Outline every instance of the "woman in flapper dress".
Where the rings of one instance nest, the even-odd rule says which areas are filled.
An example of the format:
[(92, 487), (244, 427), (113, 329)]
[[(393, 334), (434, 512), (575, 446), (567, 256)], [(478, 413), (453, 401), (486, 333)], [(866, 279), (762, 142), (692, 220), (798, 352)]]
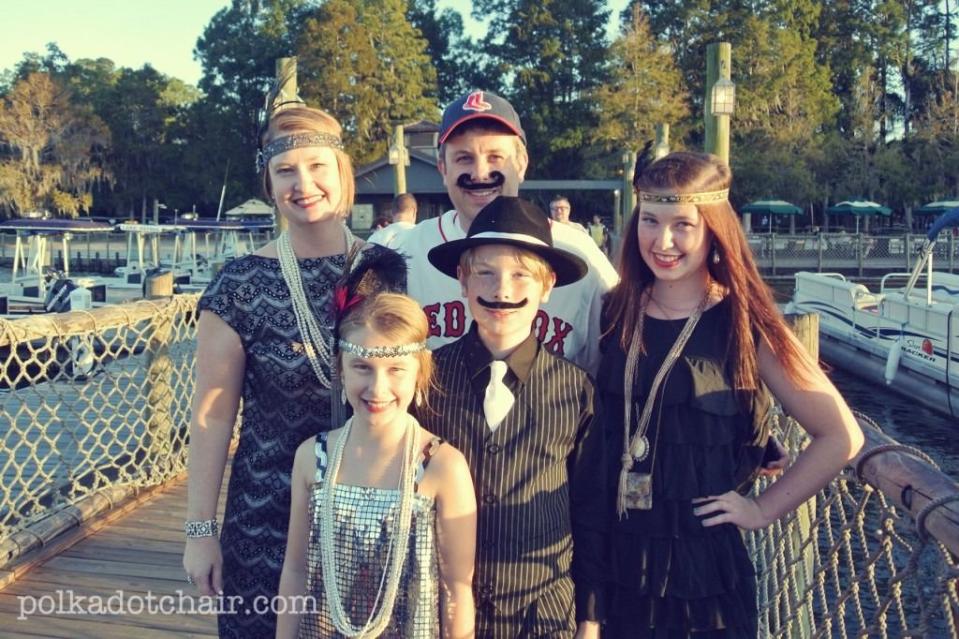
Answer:
[[(795, 509), (835, 477), (862, 445), (864, 435), (836, 389), (789, 331), (759, 274), (729, 198), (730, 169), (715, 156), (677, 151), (649, 164), (638, 162), (634, 183), (639, 203), (625, 231), (620, 263), (621, 282), (607, 298), (604, 311), (603, 357), (597, 381), (609, 449), (610, 491), (614, 498), (610, 543), (613, 570), (605, 636), (613, 638), (757, 637), (757, 617), (754, 570), (740, 531), (764, 528)], [(782, 476), (755, 499), (747, 495), (763, 458), (769, 434), (771, 393), (810, 435), (811, 442)]]
[[(257, 252), (225, 263), (199, 301), (196, 384), (190, 433), (188, 496), (184, 569), (201, 594), (223, 593), (234, 605), (235, 613), (219, 615), (219, 636), (247, 639), (275, 637), (275, 614), (270, 602), (277, 594), (289, 519), (290, 477), (296, 447), (306, 438), (334, 427), (334, 415), (342, 412), (332, 355), (334, 290), (349, 266), (383, 256), (386, 250), (355, 240), (344, 223), (354, 198), (353, 165), (343, 149), (340, 124), (326, 112), (297, 104), (285, 104), (266, 118), (258, 158), (265, 191), (289, 229)], [(239, 441), (234, 454), (222, 530), (218, 537), (217, 504), (229, 446), (242, 399)], [(405, 291), (405, 270), (400, 269), (395, 288)]]

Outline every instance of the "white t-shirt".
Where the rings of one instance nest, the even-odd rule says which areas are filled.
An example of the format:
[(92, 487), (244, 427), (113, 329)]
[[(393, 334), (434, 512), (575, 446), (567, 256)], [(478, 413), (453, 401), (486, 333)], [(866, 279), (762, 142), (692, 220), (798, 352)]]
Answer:
[[(548, 350), (569, 360), (595, 375), (599, 361), (600, 321), (602, 296), (618, 282), (618, 276), (607, 258), (587, 235), (565, 225), (551, 222), (554, 245), (581, 257), (588, 264), (588, 272), (584, 278), (573, 284), (554, 288), (547, 303), (542, 306), (533, 325), (534, 332)], [(430, 249), (444, 242), (466, 238), (466, 233), (460, 225), (456, 211), (451, 210), (439, 217), (422, 221), (413, 228), (396, 233), (388, 242), (381, 242), (375, 233), (369, 240), (391, 247), (407, 258), (409, 268), (408, 293), (422, 305), (429, 321), (430, 333), (428, 345), (433, 350), (462, 336), (468, 331), (472, 319), (459, 282), (436, 269), (426, 257)]]
[(401, 222), (394, 222), (376, 231), (369, 236), (368, 241), (385, 246), (390, 246), (393, 239), (396, 235), (404, 231), (414, 228), (415, 224), (412, 222), (399, 221)]

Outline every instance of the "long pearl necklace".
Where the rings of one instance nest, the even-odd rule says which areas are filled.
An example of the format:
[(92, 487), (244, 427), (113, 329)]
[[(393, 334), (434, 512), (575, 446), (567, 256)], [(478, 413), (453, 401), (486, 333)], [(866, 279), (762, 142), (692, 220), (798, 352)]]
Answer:
[(413, 458), (417, 443), (415, 420), (407, 415), (403, 464), (401, 468), (398, 488), (400, 495), (398, 527), (387, 550), (386, 566), (368, 618), (362, 626), (354, 626), (344, 608), (338, 585), (337, 570), (340, 565), (336, 557), (334, 510), (334, 497), (336, 480), (343, 454), (352, 426), (352, 418), (346, 422), (333, 450), (326, 480), (323, 485), (324, 505), (320, 517), (320, 553), (325, 597), (329, 606), (333, 623), (339, 633), (351, 638), (372, 639), (381, 635), (390, 622), (399, 587), (401, 572), (408, 549), (411, 528), (415, 473)]
[[(303, 346), (309, 362), (321, 384), (328, 388), (333, 388), (330, 378), (323, 369), (324, 364), (328, 370), (332, 368), (331, 342), (327, 332), (320, 327), (310, 306), (303, 284), (300, 270), (288, 231), (283, 231), (276, 240), (275, 245), (283, 277), (290, 291), (292, 307), (299, 331), (304, 342)], [(347, 227), (343, 226), (347, 253), (352, 243), (352, 235)]]

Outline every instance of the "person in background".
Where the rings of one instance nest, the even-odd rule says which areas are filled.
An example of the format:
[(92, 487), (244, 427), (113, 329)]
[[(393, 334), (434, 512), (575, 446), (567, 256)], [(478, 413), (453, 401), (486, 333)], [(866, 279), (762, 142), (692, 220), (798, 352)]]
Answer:
[(610, 237), (607, 227), (603, 223), (599, 214), (594, 214), (587, 230), (591, 238), (605, 255), (609, 256), (610, 246)]
[[(609, 540), (612, 570), (605, 636), (612, 638), (757, 638), (755, 572), (741, 530), (765, 528), (793, 510), (833, 479), (864, 444), (863, 434), (843, 398), (789, 330), (756, 267), (737, 216), (728, 199), (732, 177), (728, 166), (712, 155), (676, 151), (646, 166), (641, 156), (634, 179), (638, 205), (624, 233), (620, 262), (621, 282), (606, 299), (601, 363), (597, 383), (610, 464), (609, 491), (613, 519)], [(781, 477), (756, 498), (746, 496), (769, 448), (771, 393), (811, 436), (811, 442)]]
[(417, 202), (415, 197), (410, 193), (402, 193), (395, 197), (392, 204), (392, 214), (393, 224), (398, 225), (402, 228), (411, 228), (415, 226), (417, 215)]
[(556, 222), (563, 224), (580, 231), (586, 233), (586, 228), (579, 223), (571, 220), (571, 205), (569, 199), (562, 195), (557, 195), (551, 200), (549, 205), (550, 217)]
[(409, 193), (403, 193), (395, 197), (392, 203), (391, 212), (392, 223), (387, 226), (377, 229), (369, 238), (370, 242), (388, 246), (392, 243), (395, 236), (415, 227), (417, 212), (417, 203), (415, 197)]

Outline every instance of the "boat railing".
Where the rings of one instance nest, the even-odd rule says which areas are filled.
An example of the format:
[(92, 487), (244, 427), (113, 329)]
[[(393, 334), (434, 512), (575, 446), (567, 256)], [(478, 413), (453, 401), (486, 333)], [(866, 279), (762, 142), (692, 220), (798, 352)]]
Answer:
[[(881, 278), (880, 285), (880, 292), (884, 294), (887, 292), (886, 288), (888, 280), (895, 280), (899, 279), (904, 280), (903, 285), (911, 277), (911, 273), (907, 272), (893, 272), (885, 275)], [(921, 274), (920, 277), (924, 277)]]
[[(0, 428), (0, 569), (15, 574), (17, 561), (29, 561), (29, 552), (55, 543), (58, 536), (151, 487), (182, 476), (186, 464), (190, 403), (193, 395), (197, 294), (160, 301), (145, 301), (79, 312), (0, 321), (0, 401), (6, 418)], [(886, 437), (863, 418), (868, 442), (847, 470), (797, 510), (770, 527), (745, 535), (756, 566), (761, 637), (936, 637), (957, 636), (959, 613), (956, 556), (959, 552), (959, 485), (939, 471), (925, 454)], [(808, 435), (792, 420), (780, 414), (774, 432), (793, 458), (809, 444)], [(817, 315), (800, 317), (801, 334), (818, 334)], [(756, 490), (775, 479), (760, 478)]]

